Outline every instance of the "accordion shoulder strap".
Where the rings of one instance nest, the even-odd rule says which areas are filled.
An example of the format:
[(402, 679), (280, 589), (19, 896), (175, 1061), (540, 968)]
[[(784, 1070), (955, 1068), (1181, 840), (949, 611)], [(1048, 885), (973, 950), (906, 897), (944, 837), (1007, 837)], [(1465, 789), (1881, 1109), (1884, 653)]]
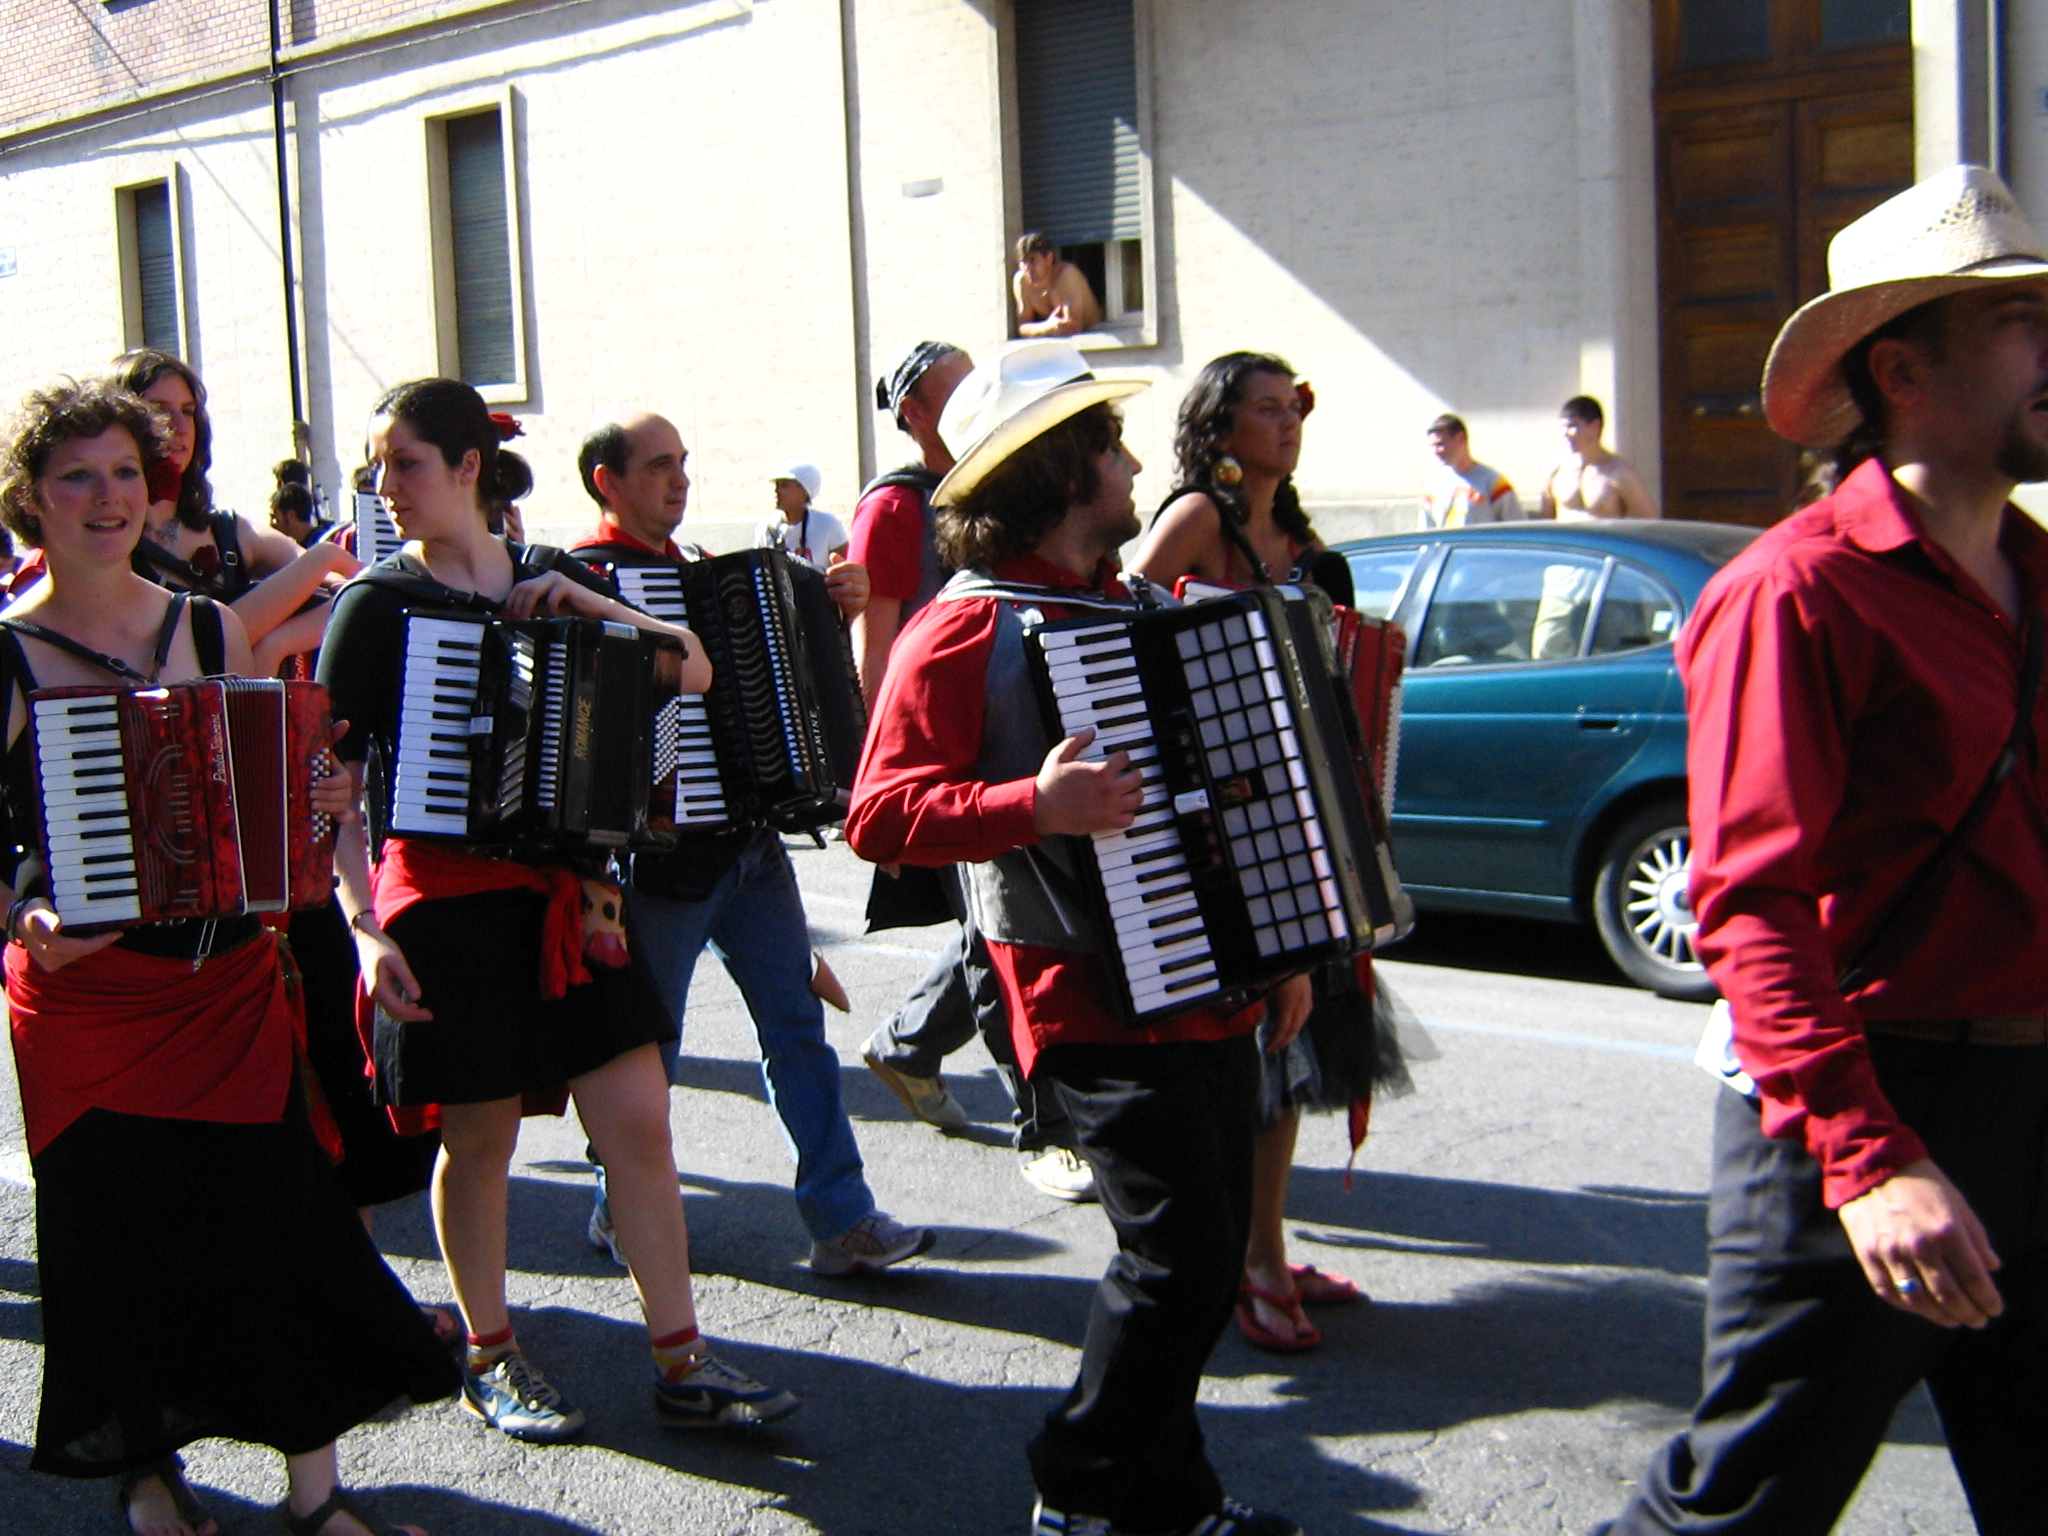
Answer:
[(1079, 589), (1004, 582), (987, 579), (970, 579), (951, 582), (935, 599), (944, 602), (982, 600), (1028, 604), (1043, 604), (1128, 615), (1137, 605), (1132, 602), (1097, 595)]
[[(227, 671), (224, 627), (219, 607), (213, 599), (195, 594), (191, 599), (192, 621), (192, 636), (201, 674), (208, 677), (223, 674)], [(164, 658), (159, 658), (159, 668)]]
[[(120, 658), (107, 655), (61, 633), (23, 619), (0, 619), (0, 626), (50, 645), (128, 682), (146, 686), (154, 684), (166, 663), (183, 613), (192, 595), (182, 590), (172, 594), (156, 644), (151, 671), (145, 675)], [(217, 633), (219, 621), (217, 612), (213, 617)]]

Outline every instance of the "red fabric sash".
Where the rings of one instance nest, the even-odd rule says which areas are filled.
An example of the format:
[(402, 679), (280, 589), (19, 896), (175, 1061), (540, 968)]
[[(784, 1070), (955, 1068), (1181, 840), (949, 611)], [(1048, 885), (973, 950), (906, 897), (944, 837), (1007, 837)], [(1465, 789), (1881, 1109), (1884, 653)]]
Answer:
[[(531, 889), (549, 897), (543, 925), (540, 973), (542, 996), (551, 1000), (564, 996), (570, 986), (588, 983), (592, 979), (584, 959), (581, 880), (575, 871), (559, 865), (531, 866), (510, 860), (490, 859), (452, 846), (392, 837), (383, 844), (382, 857), (373, 870), (373, 908), (379, 927), (386, 927), (414, 901), (458, 897), (502, 890)], [(440, 1125), (438, 1105), (387, 1106), (387, 1113), (398, 1135), (421, 1134)], [(365, 1048), (365, 1073), (374, 1076), (374, 1007), (359, 977), (356, 1005), (358, 1033)], [(561, 1115), (569, 1103), (566, 1085), (524, 1095), (522, 1113)]]
[(249, 942), (194, 969), (190, 960), (153, 957), (111, 946), (52, 973), (39, 968), (19, 943), (6, 945), (5, 968), (13, 1047), (31, 1157), (38, 1154), (81, 1115), (91, 1108), (162, 1118), (237, 1124), (273, 1123), (283, 1117), (291, 1080), (300, 1014), (285, 981), (275, 935), (266, 930)]

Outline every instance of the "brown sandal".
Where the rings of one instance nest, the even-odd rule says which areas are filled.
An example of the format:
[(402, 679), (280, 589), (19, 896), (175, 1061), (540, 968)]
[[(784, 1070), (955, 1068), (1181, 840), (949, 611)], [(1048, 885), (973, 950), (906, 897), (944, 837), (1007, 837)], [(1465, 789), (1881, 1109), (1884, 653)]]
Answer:
[(349, 1514), (374, 1536), (425, 1536), (416, 1526), (394, 1527), (346, 1490), (337, 1486), (325, 1502), (305, 1516), (293, 1516), (288, 1503), (279, 1506), (277, 1511), (290, 1536), (322, 1536), (325, 1524), (337, 1514)]
[(184, 1480), (182, 1457), (172, 1454), (155, 1463), (129, 1470), (116, 1479), (116, 1493), (123, 1525), (133, 1531), (130, 1515), (134, 1494), (141, 1483), (152, 1477), (158, 1478), (165, 1486), (179, 1519), (200, 1536), (209, 1536), (208, 1527), (218, 1533), (218, 1523)]

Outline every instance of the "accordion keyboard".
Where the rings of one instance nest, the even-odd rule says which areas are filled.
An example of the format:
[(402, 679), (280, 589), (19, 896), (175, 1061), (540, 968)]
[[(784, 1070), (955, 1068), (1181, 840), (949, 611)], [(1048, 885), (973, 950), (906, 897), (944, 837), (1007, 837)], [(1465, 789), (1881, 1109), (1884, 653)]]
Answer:
[[(111, 699), (35, 701), (36, 737), (50, 867), (48, 871), (52, 903), (71, 925), (133, 920), (142, 914), (134, 832), (129, 811), (117, 704)], [(167, 829), (179, 842), (178, 829)]]
[(415, 617), (408, 625), (402, 684), (405, 706), (396, 740), (390, 828), (391, 832), (462, 835), (468, 830), (472, 761), (468, 746), (478, 696), (483, 625)]
[(374, 564), (401, 550), (405, 542), (385, 508), (381, 497), (371, 492), (356, 492), (354, 496), (354, 520), (356, 532), (355, 552), (364, 565)]
[[(539, 711), (542, 723), (535, 803), (543, 809), (555, 806), (562, 775), (564, 745), (568, 738), (569, 660), (566, 646), (556, 645), (550, 648), (541, 668), (539, 696)], [(526, 636), (515, 636), (516, 655), (523, 654), (531, 676), (533, 643)]]
[(1122, 624), (1049, 632), (1041, 638), (1063, 728), (1069, 735), (1091, 727), (1097, 734), (1081, 756), (1096, 761), (1120, 750), (1128, 753), (1144, 787), (1139, 812), (1129, 828), (1095, 834), (1092, 840), (1112, 926), (1134, 1007), (1141, 1013), (1192, 1003), (1218, 989), (1216, 960), (1204, 930), (1188, 857), (1160, 763), (1160, 750), (1140, 688), (1131, 628)]
[[(675, 775), (675, 825), (724, 825), (729, 817), (704, 696), (684, 693), (662, 708), (655, 726), (655, 778), (662, 779), (672, 770)], [(681, 570), (673, 566), (620, 566), (612, 571), (624, 602), (669, 622), (688, 622)]]

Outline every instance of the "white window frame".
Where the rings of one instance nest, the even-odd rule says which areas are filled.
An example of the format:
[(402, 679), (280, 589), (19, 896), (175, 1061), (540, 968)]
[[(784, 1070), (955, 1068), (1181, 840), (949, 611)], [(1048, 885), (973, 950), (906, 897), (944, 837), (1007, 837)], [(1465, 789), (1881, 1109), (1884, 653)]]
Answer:
[[(1122, 265), (1116, 242), (1105, 242), (1103, 319), (1096, 328), (1068, 338), (1083, 351), (1116, 350), (1159, 345), (1161, 306), (1153, 96), (1153, 0), (1131, 0), (1139, 167), (1141, 267), (1146, 306), (1140, 311), (1126, 311), (1122, 304)], [(1003, 0), (998, 38), (1006, 228), (1003, 299), (1005, 335), (1016, 336), (1016, 305), (1010, 289), (1015, 237), (1023, 231), (1021, 153), (1015, 59), (1015, 0)]]
[(492, 404), (527, 404), (531, 393), (526, 325), (528, 295), (522, 248), (523, 223), (518, 192), (517, 94), (509, 85), (494, 91), (443, 99), (423, 119), (426, 144), (428, 223), (431, 252), (438, 369), (444, 377), (460, 378), (460, 364), (446, 132), (449, 121), (498, 112), (501, 138), (509, 261), (514, 378), (510, 381), (475, 386), (484, 400)]
[(132, 351), (145, 345), (142, 306), (140, 257), (135, 220), (135, 193), (161, 186), (166, 188), (171, 239), (172, 283), (178, 358), (192, 364), (194, 351), (187, 277), (185, 231), (187, 199), (182, 168), (176, 161), (169, 161), (156, 174), (125, 178), (113, 187), (117, 258), (119, 274), (122, 351)]

